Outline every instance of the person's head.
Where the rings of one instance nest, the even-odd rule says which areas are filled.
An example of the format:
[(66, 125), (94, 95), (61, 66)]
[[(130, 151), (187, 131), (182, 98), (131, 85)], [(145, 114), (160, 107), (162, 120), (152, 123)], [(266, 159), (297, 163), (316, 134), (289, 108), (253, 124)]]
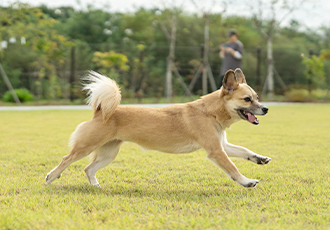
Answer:
[(234, 42), (238, 40), (238, 32), (236, 30), (232, 29), (228, 31), (227, 36), (230, 42)]

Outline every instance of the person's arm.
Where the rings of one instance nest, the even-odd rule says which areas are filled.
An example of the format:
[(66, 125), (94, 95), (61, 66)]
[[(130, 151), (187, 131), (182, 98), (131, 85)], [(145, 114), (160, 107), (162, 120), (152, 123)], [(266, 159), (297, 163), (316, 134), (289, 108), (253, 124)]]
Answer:
[(225, 46), (224, 48), (221, 44), (219, 47), (220, 48), (220, 52), (219, 55), (222, 60), (225, 56)]
[(239, 51), (235, 51), (235, 50), (229, 47), (227, 47), (226, 50), (226, 52), (230, 53), (234, 58), (238, 59), (242, 59), (242, 55)]

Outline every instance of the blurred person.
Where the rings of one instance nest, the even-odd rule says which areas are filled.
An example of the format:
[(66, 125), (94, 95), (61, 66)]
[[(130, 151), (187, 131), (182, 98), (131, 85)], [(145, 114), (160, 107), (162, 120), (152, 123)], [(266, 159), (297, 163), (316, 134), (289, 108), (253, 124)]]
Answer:
[(222, 82), (224, 77), (226, 73), (229, 69), (235, 70), (237, 68), (241, 68), (242, 57), (243, 53), (243, 47), (244, 49), (242, 42), (238, 40), (238, 36), (239, 36), (237, 31), (233, 29), (232, 29), (227, 32), (228, 41), (226, 43), (219, 45), (220, 51), (219, 55), (222, 60), (222, 64), (220, 74), (220, 87), (222, 86)]

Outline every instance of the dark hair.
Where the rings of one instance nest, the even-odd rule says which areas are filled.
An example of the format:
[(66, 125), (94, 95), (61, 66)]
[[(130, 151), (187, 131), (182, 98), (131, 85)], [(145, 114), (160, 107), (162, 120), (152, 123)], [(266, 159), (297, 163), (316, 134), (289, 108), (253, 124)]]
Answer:
[(238, 32), (234, 29), (232, 29), (228, 31), (227, 36), (228, 37), (232, 37), (230, 36), (237, 35), (238, 37)]

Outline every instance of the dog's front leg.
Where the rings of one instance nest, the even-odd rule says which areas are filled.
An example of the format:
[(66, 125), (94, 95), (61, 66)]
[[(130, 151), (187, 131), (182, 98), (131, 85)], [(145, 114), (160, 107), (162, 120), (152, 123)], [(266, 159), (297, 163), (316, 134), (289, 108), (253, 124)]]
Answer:
[(245, 159), (257, 164), (262, 164), (260, 165), (268, 164), (271, 160), (271, 158), (257, 154), (250, 150), (244, 147), (239, 146), (228, 143), (225, 143), (224, 145), (224, 149), (229, 157), (236, 157)]
[(209, 159), (222, 169), (229, 177), (240, 184), (245, 187), (255, 187), (259, 181), (255, 179), (249, 179), (242, 175), (234, 164), (228, 157), (221, 146), (218, 147), (220, 148), (212, 149), (205, 149), (208, 153), (208, 159)]
[(227, 153), (228, 157), (233, 157), (242, 158), (250, 161), (254, 163), (264, 165), (264, 164), (268, 164), (271, 160), (271, 158), (257, 154), (250, 150), (244, 147), (239, 146), (228, 143), (226, 135), (226, 132), (223, 132), (221, 136), (220, 140), (225, 152)]

